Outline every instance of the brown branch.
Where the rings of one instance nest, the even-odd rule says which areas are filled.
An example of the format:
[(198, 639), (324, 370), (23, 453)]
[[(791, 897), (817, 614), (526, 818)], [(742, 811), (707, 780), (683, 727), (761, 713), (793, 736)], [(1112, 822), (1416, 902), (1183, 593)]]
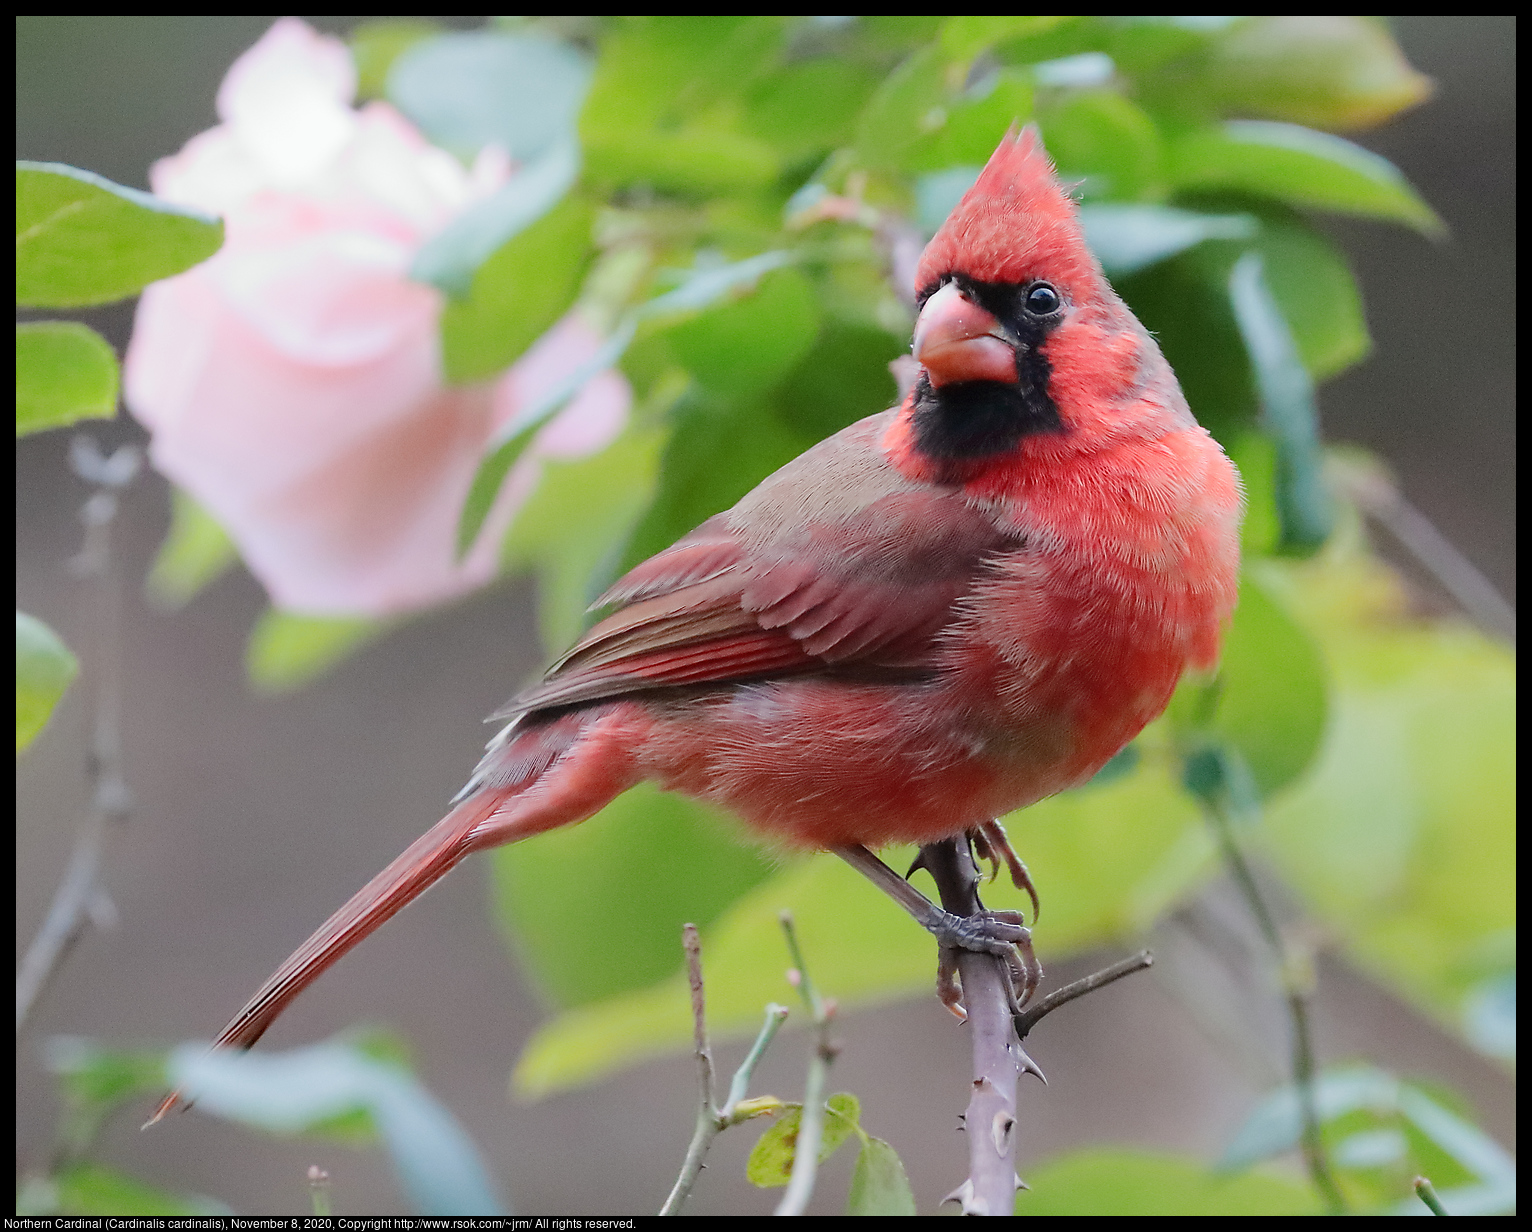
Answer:
[(1065, 1004), (1136, 972), (1153, 966), (1153, 957), (1150, 951), (1145, 950), (1132, 957), (1111, 965), (1049, 994), (1014, 1018), (1014, 1025), (1018, 1039), (1023, 1040), (1043, 1017)]

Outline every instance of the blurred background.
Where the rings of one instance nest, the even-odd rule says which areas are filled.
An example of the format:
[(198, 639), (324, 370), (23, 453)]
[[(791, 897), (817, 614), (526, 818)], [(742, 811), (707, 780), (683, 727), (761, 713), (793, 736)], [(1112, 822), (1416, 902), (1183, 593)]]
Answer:
[[(259, 699), (244, 683), (244, 641), (264, 602), (258, 585), (237, 569), (173, 616), (149, 609), (137, 592), (169, 521), (168, 488), (151, 472), (130, 491), (118, 528), (126, 586), (123, 637), (126, 764), (137, 810), (112, 845), (106, 880), (122, 919), (115, 932), (90, 931), (48, 992), (18, 1046), (18, 1169), (46, 1160), (57, 1115), (52, 1081), (41, 1066), (40, 1042), (59, 1033), (154, 1045), (210, 1036), (297, 940), (437, 817), (472, 765), (485, 734), (479, 722), (542, 663), (529, 584), (513, 578), (379, 641), (296, 695)], [(1390, 462), (1406, 495), (1509, 597), (1514, 594), (1514, 20), (1489, 17), (1395, 18), (1395, 34), (1413, 65), (1437, 82), (1433, 100), (1357, 140), (1394, 161), (1451, 228), (1440, 245), (1394, 227), (1322, 220), (1354, 261), (1376, 347), (1370, 359), (1319, 391), (1326, 439), (1362, 443)], [(485, 914), (485, 870), (469, 865), (348, 958), (270, 1032), (274, 1049), (312, 1042), (360, 1021), (388, 1025), (412, 1042), (419, 1075), (468, 1127), (519, 1212), (594, 1214), (657, 1210), (675, 1177), (694, 1119), (694, 1066), (680, 1056), (529, 1108), (510, 1101), (505, 1078), (542, 1013)], [(1154, 971), (1058, 1014), (1028, 1042), (1051, 1083), (1023, 1086), (1020, 1167), (1057, 1151), (1098, 1140), (1214, 1154), (1274, 1075), (1225, 1050)], [(215, 122), (213, 95), (230, 62), (269, 27), (272, 17), (18, 17), (17, 157), (70, 163), (143, 188), (149, 164)], [(135, 1114), (113, 1123), (101, 1156), (161, 1187), (213, 1194), (243, 1213), (305, 1213), (305, 1169), (317, 1162), (333, 1174), (336, 1213), (365, 1215), (402, 1207), (382, 1152), (271, 1139), (192, 1113), (140, 1135)], [(833, 1084), (862, 1098), (864, 1124), (898, 1148), (924, 1206), (960, 1179), (964, 1153), (952, 1119), (969, 1064), (952, 1019), (927, 997), (845, 1016)], [(1514, 1089), (1500, 1070), (1354, 974), (1332, 963), (1320, 969), (1317, 1039), (1323, 1061), (1364, 1054), (1401, 1074), (1440, 1078), (1468, 1099), (1483, 1126), (1514, 1149)], [(40, 925), (85, 807), (85, 690), (72, 689), (44, 738), (18, 763), (18, 954)], [(67, 431), (18, 443), (18, 606), (45, 618), (71, 645), (87, 645), (87, 612), (64, 564), (79, 548), (82, 487), (66, 466)], [(741, 1164), (756, 1134), (747, 1128), (723, 1135), (689, 1209), (695, 1214), (768, 1213), (777, 1195), (749, 1187)], [(772, 1051), (754, 1088), (792, 1098), (800, 1090), (809, 1039), (790, 1033)], [(131, 305), (85, 314), (121, 350), (129, 337)], [(821, 1186), (816, 1208), (837, 1211), (850, 1161), (839, 1156)], [(105, 444), (143, 436), (126, 417), (95, 431)], [(1117, 956), (1103, 953), (1049, 972), (1063, 981)], [(305, 17), (319, 29), (344, 35), (354, 18)], [(724, 1046), (719, 1060), (731, 1069), (743, 1046)]]

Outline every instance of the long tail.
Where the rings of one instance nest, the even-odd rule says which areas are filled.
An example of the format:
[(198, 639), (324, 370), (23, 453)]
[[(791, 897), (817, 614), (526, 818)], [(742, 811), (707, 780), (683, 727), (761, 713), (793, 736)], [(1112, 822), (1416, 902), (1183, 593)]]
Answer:
[[(632, 782), (625, 775), (591, 775), (589, 763), (600, 762), (601, 741), (583, 742), (592, 715), (566, 715), (552, 723), (520, 732), (514, 740), (495, 742), (470, 784), (472, 792), (354, 895), (286, 959), (215, 1039), (214, 1048), (251, 1048), (295, 997), (356, 945), (420, 895), (474, 850), (526, 837), (553, 826), (583, 820)], [(185, 1102), (178, 1091), (164, 1098), (145, 1128)], [(535, 783), (540, 789), (522, 810), (510, 806)]]

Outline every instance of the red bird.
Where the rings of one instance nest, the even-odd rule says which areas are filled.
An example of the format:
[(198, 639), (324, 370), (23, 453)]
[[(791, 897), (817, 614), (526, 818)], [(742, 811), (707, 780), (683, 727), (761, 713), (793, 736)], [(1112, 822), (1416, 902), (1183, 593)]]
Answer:
[[(250, 1047), (306, 984), (470, 853), (581, 821), (642, 780), (729, 808), (777, 842), (835, 851), (881, 882), (948, 944), (1008, 953), (1026, 934), (1006, 912), (967, 934), (865, 850), (896, 842), (928, 843), (972, 831), (1003, 851), (995, 817), (1086, 781), (1165, 708), (1184, 669), (1212, 667), (1235, 600), (1242, 493), (1236, 469), (1191, 414), (1160, 348), (1106, 282), (1034, 129), (1008, 136), (920, 258), (914, 353), (922, 371), (902, 405), (851, 425), (768, 477), (748, 495), (621, 579), (597, 604), (617, 608), (494, 718), (507, 719), (450, 812), (347, 903), (281, 966), (219, 1037), (218, 1045)], [(1012, 960), (1027, 992), (1037, 971)]]

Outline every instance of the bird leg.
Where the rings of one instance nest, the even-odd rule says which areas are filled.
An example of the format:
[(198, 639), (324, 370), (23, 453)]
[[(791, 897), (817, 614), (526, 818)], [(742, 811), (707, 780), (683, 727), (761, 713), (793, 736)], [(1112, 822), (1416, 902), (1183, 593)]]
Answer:
[(1034, 926), (1040, 914), (1040, 902), (1038, 893), (1026, 867), (1013, 848), (1003, 827), (997, 818), (986, 822), (969, 832), (977, 853), (981, 859), (988, 859), (995, 865), (988, 880), (994, 880), (1001, 859), (1005, 863), (1014, 886), (1028, 894), (1033, 906), (1033, 920)]
[[(993, 955), (1001, 960), (1000, 965), (1013, 1013), (1019, 1013), (1039, 983), (1043, 972), (1034, 954), (1023, 916), (1019, 912), (982, 910), (978, 914), (960, 917), (934, 904), (863, 845), (833, 848), (834, 853), (871, 880), (935, 937), (939, 947), (937, 990), (939, 999), (958, 1016), (964, 1017), (957, 979), (956, 951), (960, 949)], [(922, 866), (918, 858), (911, 871)]]

